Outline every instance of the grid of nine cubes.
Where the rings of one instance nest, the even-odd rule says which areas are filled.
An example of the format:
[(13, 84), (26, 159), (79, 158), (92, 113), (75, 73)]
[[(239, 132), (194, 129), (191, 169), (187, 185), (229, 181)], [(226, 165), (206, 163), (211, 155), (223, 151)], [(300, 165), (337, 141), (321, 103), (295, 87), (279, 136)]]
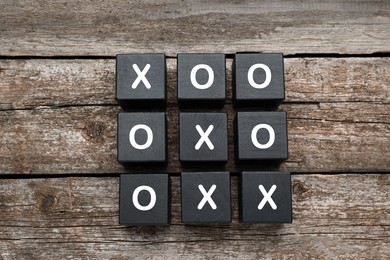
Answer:
[[(167, 164), (166, 117), (164, 112), (149, 112), (156, 108), (164, 108), (166, 103), (166, 60), (164, 54), (119, 54), (116, 61), (116, 95), (118, 102), (127, 111), (118, 113), (118, 160), (130, 172), (120, 176), (120, 212), (119, 223), (125, 225), (170, 225), (170, 196), (169, 173), (158, 172), (152, 173), (136, 173), (131, 170), (133, 165)], [(192, 108), (204, 108), (211, 109), (224, 106), (226, 98), (226, 71), (224, 54), (178, 54), (177, 59), (177, 101), (180, 108), (185, 108), (186, 112), (179, 112), (179, 125), (169, 127), (179, 127), (180, 164), (189, 164), (204, 165), (205, 172), (181, 172), (181, 221), (186, 224), (225, 224), (231, 222), (230, 172), (207, 172), (207, 164), (224, 164), (228, 161), (227, 120), (227, 113), (215, 112), (188, 112)], [(273, 106), (283, 101), (285, 97), (283, 55), (276, 53), (265, 54), (259, 53), (236, 53), (233, 59), (233, 91), (234, 106), (240, 108), (251, 107), (250, 112), (237, 112), (235, 118), (235, 141), (236, 163), (279, 162), (287, 159), (288, 153), (286, 113), (273, 111), (264, 112), (256, 111), (256, 107)], [(244, 223), (292, 223), (291, 178), (288, 172), (263, 171), (259, 170), (239, 172), (239, 211), (240, 221)]]

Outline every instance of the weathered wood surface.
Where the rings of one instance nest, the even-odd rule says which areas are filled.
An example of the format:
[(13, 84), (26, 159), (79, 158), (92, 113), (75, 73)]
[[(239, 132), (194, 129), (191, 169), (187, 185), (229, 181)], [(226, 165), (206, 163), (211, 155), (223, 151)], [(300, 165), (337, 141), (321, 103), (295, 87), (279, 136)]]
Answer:
[(0, 258), (5, 259), (33, 259), (40, 258), (61, 259), (73, 257), (98, 259), (151, 258), (179, 259), (188, 258), (202, 259), (209, 258), (217, 259), (232, 258), (259, 258), (332, 259), (336, 258), (365, 259), (387, 259), (390, 254), (390, 203), (389, 199), (390, 181), (390, 174), (341, 174), (337, 175), (293, 175), (293, 224), (267, 225), (248, 225), (237, 223), (237, 187), (236, 178), (232, 178), (233, 206), (233, 224), (218, 226), (184, 226), (180, 220), (180, 185), (178, 177), (172, 177), (172, 226), (143, 228), (118, 226), (118, 200), (119, 178), (73, 178), (29, 179), (0, 179)]
[[(386, 0), (286, 1), (281, 0), (253, 1), (168, 0), (164, 1), (100, 1), (23, 1), (3, 0), (0, 6), (0, 259), (62, 259), (66, 258), (119, 259), (147, 258), (174, 259), (234, 258), (357, 259), (388, 259), (390, 255), (390, 90), (390, 2)], [(182, 52), (219, 52), (230, 54), (240, 51), (281, 52), (288, 56), (285, 60), (286, 100), (278, 109), (288, 111), (289, 159), (281, 165), (238, 166), (234, 165), (232, 120), (236, 111), (231, 105), (232, 85), (227, 83), (227, 103), (223, 110), (229, 114), (229, 161), (224, 169), (233, 172), (248, 169), (293, 171), (293, 224), (277, 225), (243, 225), (237, 221), (237, 178), (232, 176), (233, 208), (233, 224), (218, 226), (186, 226), (180, 222), (180, 190), (178, 172), (192, 168), (181, 168), (178, 159), (178, 140), (176, 94), (176, 60), (172, 56)], [(121, 110), (115, 99), (115, 54), (135, 52), (161, 52), (168, 55), (168, 126), (169, 162), (166, 168), (133, 167), (131, 171), (151, 170), (172, 172), (172, 227), (127, 227), (118, 225), (118, 173), (127, 172), (116, 160), (116, 114)], [(227, 59), (228, 81), (230, 83), (232, 59)], [(214, 167), (198, 167), (205, 172)]]
[[(115, 94), (115, 59), (83, 60), (78, 59), (64, 60), (38, 59), (20, 60), (6, 59), (0, 61), (0, 110), (21, 109), (30, 109), (39, 106), (68, 106), (91, 105), (116, 105)], [(305, 103), (312, 102), (370, 102), (390, 103), (390, 58), (289, 58), (285, 60), (286, 102), (301, 102)], [(176, 59), (167, 59), (168, 89), (168, 102), (172, 105), (176, 104), (176, 81), (177, 77), (176, 64)], [(227, 58), (227, 92), (228, 102), (231, 102), (232, 93), (231, 78), (232, 60)]]
[[(22, 110), (4, 111), (0, 113), (0, 144), (0, 172), (13, 174), (26, 173), (105, 173), (125, 172), (123, 168), (116, 160), (116, 128), (118, 107), (70, 107), (72, 108)], [(278, 168), (296, 172), (335, 172), (344, 170), (349, 172), (376, 171), (388, 172), (390, 168), (390, 142), (389, 105), (378, 104), (370, 105), (356, 103), (348, 104), (327, 104), (323, 107), (316, 105), (285, 105), (281, 107), (288, 112), (288, 125), (289, 159)], [(177, 173), (183, 170), (192, 170), (197, 168), (181, 167), (178, 158), (178, 113), (177, 109), (168, 109), (168, 165), (166, 169), (147, 166), (132, 167), (130, 171), (145, 171), (156, 170)], [(224, 169), (235, 172), (244, 169), (276, 169), (279, 167), (259, 164), (252, 166), (243, 166), (239, 167), (234, 163), (233, 142), (233, 120), (231, 108), (227, 107), (229, 126), (229, 162), (224, 166), (208, 167), (208, 170)], [(363, 106), (364, 110), (360, 112)]]
[(100, 1), (20, 1), (6, 0), (0, 2), (0, 55), (5, 56), (32, 55), (32, 56), (101, 55), (113, 56), (118, 53), (137, 52), (162, 52), (172, 56), (182, 52), (214, 52), (233, 53), (239, 51), (259, 51), (270, 52), (279, 51), (285, 54), (308, 53), (366, 54), (389, 52), (390, 30), (390, 4), (388, 0), (356, 1), (343, 0), (333, 1), (285, 1), (279, 0), (257, 1), (212, 1), (208, 0), (186, 1), (177, 0), (159, 1)]
[[(0, 109), (0, 159), (0, 172), (9, 174), (28, 173), (113, 173), (124, 172), (123, 167), (116, 161), (116, 135), (117, 113), (120, 109), (115, 102), (114, 60), (42, 60), (0, 60)], [(288, 112), (289, 147), (290, 153), (288, 161), (280, 166), (280, 169), (297, 172), (388, 172), (390, 168), (390, 90), (390, 58), (310, 59), (286, 59), (286, 89), (287, 101), (279, 108)], [(178, 159), (178, 131), (177, 127), (178, 111), (175, 98), (176, 94), (176, 59), (168, 59), (168, 128), (169, 162), (166, 169), (156, 168), (135, 167), (131, 170), (162, 170), (177, 173), (191, 168), (181, 168)], [(266, 167), (262, 165), (237, 167), (234, 162), (233, 125), (234, 111), (231, 104), (231, 84), (228, 84), (228, 103), (224, 109), (229, 115), (230, 160), (224, 169), (235, 172), (244, 169)], [(231, 61), (228, 61), (228, 83), (231, 79)], [(265, 168), (278, 169), (277, 165)]]

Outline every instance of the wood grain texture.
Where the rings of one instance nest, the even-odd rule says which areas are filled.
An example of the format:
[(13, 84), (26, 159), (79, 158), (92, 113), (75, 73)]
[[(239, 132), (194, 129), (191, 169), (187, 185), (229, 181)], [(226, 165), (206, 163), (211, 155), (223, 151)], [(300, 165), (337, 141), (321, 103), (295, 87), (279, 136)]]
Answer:
[(259, 2), (247, 1), (212, 1), (208, 0), (186, 1), (175, 0), (161, 1), (81, 1), (17, 1), (7, 0), (0, 3), (0, 55), (7, 56), (32, 55), (32, 56), (103, 55), (113, 56), (119, 53), (138, 52), (162, 52), (172, 56), (182, 52), (212, 52), (233, 53), (240, 51), (282, 52), (286, 54), (307, 53), (330, 53), (365, 54), (389, 52), (390, 29), (390, 4), (387, 0), (357, 1), (340, 0), (336, 1), (263, 1)]
[[(186, 1), (176, 0), (82, 1), (2, 0), (0, 7), (0, 259), (128, 259), (141, 258), (164, 259), (279, 259), (283, 258), (304, 259), (388, 259), (390, 255), (390, 158), (390, 2), (386, 0), (311, 0), (221, 1), (204, 0)], [(278, 109), (288, 111), (289, 159), (280, 165), (234, 165), (233, 118), (237, 110), (232, 107), (231, 59), (227, 59), (227, 103), (222, 110), (228, 113), (229, 131), (229, 161), (225, 167), (181, 167), (178, 160), (178, 110), (176, 102), (176, 54), (195, 52), (232, 54), (239, 51), (278, 52), (289, 55), (285, 62), (286, 100)], [(115, 55), (119, 53), (148, 53), (162, 52), (168, 55), (168, 130), (169, 162), (166, 168), (142, 166), (125, 169), (116, 161), (116, 135), (117, 113), (121, 110), (115, 99)], [(178, 172), (190, 170), (212, 171), (217, 169), (229, 171), (279, 169), (293, 172), (293, 224), (277, 225), (247, 225), (238, 223), (237, 176), (232, 176), (232, 197), (233, 222), (229, 225), (182, 225), (180, 217), (180, 186)], [(118, 225), (119, 173), (131, 171), (172, 172), (172, 227), (127, 227)]]
[[(116, 173), (125, 171), (116, 159), (116, 130), (117, 112), (121, 111), (115, 100), (114, 60), (55, 60), (0, 60), (0, 97), (1, 102), (0, 123), (0, 173), (16, 174), (23, 173)], [(287, 101), (279, 108), (288, 112), (289, 146), (289, 160), (280, 166), (271, 165), (238, 166), (234, 164), (233, 123), (235, 112), (231, 104), (231, 84), (227, 84), (228, 103), (223, 110), (228, 113), (229, 125), (229, 161), (226, 167), (216, 169), (221, 170), (237, 171), (261, 167), (299, 172), (334, 172), (338, 171), (359, 172), (369, 172), (388, 171), (390, 167), (388, 156), (390, 147), (390, 99), (389, 58), (308, 59), (285, 59), (286, 67), (286, 89)], [(168, 132), (169, 162), (166, 168), (148, 168), (178, 173), (182, 170), (192, 170), (180, 166), (178, 159), (178, 110), (176, 102), (176, 59), (168, 59)], [(231, 60), (228, 60), (228, 82), (231, 82)], [(131, 171), (148, 170), (142, 167), (133, 167)]]
[[(116, 160), (116, 132), (118, 107), (83, 106), (79, 107), (4, 111), (0, 113), (0, 172), (13, 174), (26, 173), (113, 173), (124, 172), (124, 168)], [(236, 171), (254, 169), (279, 169), (297, 172), (329, 172), (346, 171), (350, 172), (379, 171), (387, 172), (390, 168), (389, 154), (390, 150), (390, 125), (389, 104), (336, 103), (321, 105), (284, 105), (280, 108), (288, 112), (288, 127), (289, 159), (279, 166), (259, 163), (255, 165), (238, 165), (234, 163), (233, 130), (233, 112), (231, 106), (226, 106), (225, 110), (228, 114), (229, 152), (229, 162), (224, 166), (209, 166), (207, 170), (219, 170)], [(179, 162), (178, 133), (178, 108), (169, 108), (167, 112), (168, 122), (168, 167), (137, 166), (127, 169), (131, 171), (147, 171), (156, 170), (177, 173), (183, 170), (205, 169), (201, 164), (197, 167), (181, 167)]]
[[(93, 60), (53, 60), (45, 59), (17, 60), (0, 60), (0, 110), (23, 109), (29, 109), (41, 106), (55, 106), (106, 105), (116, 105), (115, 94), (115, 60), (111, 59)], [(369, 102), (390, 103), (390, 58), (284, 58), (285, 66), (286, 102), (300, 102), (304, 103), (315, 102)], [(176, 59), (167, 59), (168, 93), (168, 105), (175, 105), (177, 93), (176, 81), (177, 77)], [(227, 102), (231, 104), (232, 94), (232, 60), (227, 58)]]
[(135, 257), (180, 259), (187, 258), (201, 259), (210, 258), (291, 258), (300, 259), (304, 258), (327, 259), (337, 258), (386, 259), (390, 254), (390, 217), (390, 206), (388, 196), (390, 181), (390, 174), (341, 174), (337, 175), (293, 175), (293, 224), (269, 225), (255, 225), (239, 224), (237, 218), (237, 187), (236, 178), (232, 177), (233, 223), (219, 226), (197, 226), (180, 224), (180, 182), (178, 177), (172, 177), (172, 227), (127, 227), (118, 225), (118, 200), (119, 178), (73, 178), (29, 179), (0, 179), (0, 255), (1, 259), (40, 258), (60, 259), (69, 258), (126, 259)]

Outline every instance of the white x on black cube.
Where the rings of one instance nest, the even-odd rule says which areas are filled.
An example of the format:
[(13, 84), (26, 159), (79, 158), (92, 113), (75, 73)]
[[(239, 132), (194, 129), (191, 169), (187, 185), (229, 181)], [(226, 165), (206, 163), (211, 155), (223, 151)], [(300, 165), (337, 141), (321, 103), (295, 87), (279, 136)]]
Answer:
[(241, 54), (236, 54), (234, 60), (234, 67), (233, 71), (234, 75), (234, 101), (235, 105), (242, 105), (257, 106), (270, 103), (279, 103), (284, 100), (285, 96), (284, 77), (284, 72), (283, 55), (275, 53), (273, 54), (245, 53)]
[(238, 112), (236, 118), (236, 145), (237, 143), (236, 151), (238, 161), (272, 160), (277, 161), (286, 160), (288, 156), (287, 131), (287, 118), (285, 112)]
[(119, 223), (125, 225), (169, 225), (170, 221), (170, 180), (168, 174), (123, 174), (120, 178), (120, 206)]
[(192, 173), (186, 172), (181, 174), (181, 204), (182, 222), (187, 224), (208, 223), (231, 223), (231, 205), (230, 182), (230, 174), (227, 172), (194, 172)]
[(292, 206), (291, 183), (291, 177), (290, 173), (284, 172), (242, 172), (239, 177), (240, 203), (240, 221), (244, 223), (292, 223)]
[(227, 115), (224, 113), (180, 113), (180, 160), (183, 162), (197, 162), (201, 161), (206, 162), (226, 162), (228, 158), (227, 122)]
[(164, 112), (140, 113), (122, 112), (118, 114), (118, 132), (117, 136), (118, 154), (118, 161), (125, 165), (132, 163), (150, 162), (151, 163), (166, 163), (166, 117)]
[(194, 105), (198, 106), (206, 104), (209, 106), (220, 106), (224, 104), (226, 95), (225, 86), (225, 54), (179, 54), (177, 60), (177, 66), (178, 76), (177, 80), (178, 90), (178, 101), (180, 105)]
[(165, 54), (121, 54), (116, 56), (116, 97), (119, 104), (125, 107), (148, 107), (161, 106), (165, 105), (166, 95), (166, 69)]

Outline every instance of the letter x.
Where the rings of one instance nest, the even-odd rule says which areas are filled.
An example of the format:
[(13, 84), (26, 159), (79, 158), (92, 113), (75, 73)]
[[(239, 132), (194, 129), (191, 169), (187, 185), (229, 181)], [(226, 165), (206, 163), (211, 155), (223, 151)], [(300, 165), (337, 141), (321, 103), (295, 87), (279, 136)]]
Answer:
[(145, 76), (149, 69), (150, 69), (151, 65), (149, 64), (147, 64), (141, 72), (137, 64), (133, 64), (132, 66), (134, 70), (137, 74), (138, 75), (136, 79), (133, 83), (132, 85), (132, 89), (138, 88), (137, 87), (141, 81), (142, 81), (147, 89), (150, 89), (151, 87), (151, 86), (149, 82)]
[(208, 137), (212, 131), (214, 127), (213, 125), (210, 125), (206, 131), (207, 132), (203, 132), (203, 130), (200, 125), (196, 125), (196, 129), (200, 135), (201, 137), (195, 146), (195, 149), (198, 150), (199, 150), (203, 143), (205, 142), (209, 148), (210, 150), (214, 150), (214, 146)]
[(211, 197), (216, 188), (216, 184), (212, 185), (209, 191), (207, 193), (203, 185), (199, 185), (198, 187), (204, 197), (203, 198), (198, 205), (198, 210), (201, 210), (204, 206), (206, 202), (208, 202), (212, 209), (215, 210), (218, 208)]
[(264, 185), (259, 185), (259, 188), (264, 197), (258, 206), (259, 211), (260, 210), (263, 209), (267, 201), (268, 202), (274, 211), (275, 209), (276, 211), (277, 207), (272, 198), (271, 197), (275, 190), (276, 190), (277, 186), (275, 185), (273, 185), (269, 191), (268, 193), (263, 186)]

